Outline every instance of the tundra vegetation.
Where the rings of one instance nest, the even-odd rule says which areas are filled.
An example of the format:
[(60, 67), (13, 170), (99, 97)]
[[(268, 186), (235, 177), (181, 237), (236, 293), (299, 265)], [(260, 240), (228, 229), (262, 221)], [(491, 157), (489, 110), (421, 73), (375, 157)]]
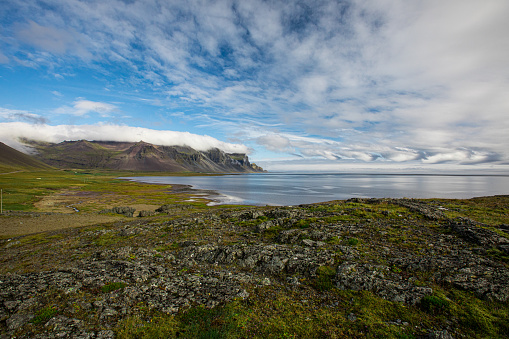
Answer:
[(79, 171), (22, 172), (0, 175), (4, 214), (0, 216), (0, 331), (4, 337), (29, 338), (75, 337), (80, 338), (470, 338), (505, 338), (509, 332), (509, 195), (459, 200), (431, 199), (355, 199), (297, 206), (207, 206), (207, 200), (182, 187), (140, 184), (117, 179), (134, 173)]

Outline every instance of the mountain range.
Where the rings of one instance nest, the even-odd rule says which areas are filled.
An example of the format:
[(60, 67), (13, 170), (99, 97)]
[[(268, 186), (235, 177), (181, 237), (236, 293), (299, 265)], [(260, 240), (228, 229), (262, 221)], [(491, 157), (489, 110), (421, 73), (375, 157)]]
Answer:
[(31, 159), (35, 162), (58, 168), (101, 169), (140, 171), (180, 172), (206, 172), (221, 173), (264, 172), (261, 167), (250, 163), (247, 155), (239, 153), (228, 154), (216, 148), (205, 151), (199, 151), (186, 146), (165, 146), (155, 145), (141, 141), (136, 143), (128, 142), (88, 141), (84, 140), (74, 141), (66, 141), (59, 143), (51, 143), (28, 140), (22, 140), (34, 149), (34, 153), (30, 156), (14, 150), (19, 153), (13, 158)]

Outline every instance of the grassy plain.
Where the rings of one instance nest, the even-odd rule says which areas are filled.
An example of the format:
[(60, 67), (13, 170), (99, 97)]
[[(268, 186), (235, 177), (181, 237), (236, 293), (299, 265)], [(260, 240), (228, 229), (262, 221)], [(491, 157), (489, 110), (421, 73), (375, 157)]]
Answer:
[(55, 206), (39, 204), (44, 198), (62, 196), (62, 203), (75, 201), (74, 197), (81, 201), (80, 210), (86, 212), (95, 212), (105, 208), (108, 202), (114, 206), (135, 202), (139, 204), (160, 205), (165, 203), (182, 202), (182, 199), (189, 196), (189, 194), (168, 195), (168, 191), (172, 191), (172, 185), (158, 185), (138, 183), (117, 179), (119, 177), (142, 175), (179, 176), (197, 174), (185, 173), (159, 173), (114, 172), (83, 170), (52, 170), (50, 171), (30, 172), (24, 171), (0, 174), (0, 186), (4, 193), (4, 210), (52, 212)]
[[(197, 175), (192, 173), (145, 173), (113, 171), (71, 170), (51, 170), (47, 171), (18, 171), (0, 174), (0, 187), (2, 191), (2, 210), (7, 211), (26, 212), (25, 214), (15, 213), (0, 215), (0, 237), (26, 234), (72, 227), (77, 227), (119, 220), (123, 218), (119, 215), (108, 215), (96, 213), (102, 210), (118, 206), (129, 206), (134, 208), (138, 211), (145, 210), (154, 210), (164, 204), (170, 204), (191, 206), (195, 209), (204, 209), (209, 200), (194, 197), (190, 191), (180, 186), (146, 184), (127, 181), (117, 178), (122, 177), (141, 175), (177, 175), (182, 176)], [(40, 213), (37, 216), (28, 212)]]

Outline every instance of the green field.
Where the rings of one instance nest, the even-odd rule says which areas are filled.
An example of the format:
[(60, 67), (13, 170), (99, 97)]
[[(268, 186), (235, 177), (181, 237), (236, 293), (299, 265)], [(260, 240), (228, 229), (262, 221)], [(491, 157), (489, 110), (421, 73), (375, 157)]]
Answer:
[[(172, 196), (167, 194), (166, 188), (171, 188), (171, 186), (145, 184), (125, 181), (118, 177), (152, 175), (183, 176), (198, 175), (191, 173), (148, 173), (113, 171), (75, 170), (51, 170), (34, 172), (24, 171), (4, 174), (0, 174), (0, 187), (3, 191), (3, 209), (18, 211), (38, 211), (34, 205), (44, 197), (57, 193), (62, 190), (70, 190), (103, 194), (107, 193), (115, 199), (112, 204), (135, 200), (138, 203), (147, 203), (160, 205), (181, 200), (182, 196), (176, 195)], [(109, 207), (91, 204), (84, 209), (87, 211), (97, 211)]]

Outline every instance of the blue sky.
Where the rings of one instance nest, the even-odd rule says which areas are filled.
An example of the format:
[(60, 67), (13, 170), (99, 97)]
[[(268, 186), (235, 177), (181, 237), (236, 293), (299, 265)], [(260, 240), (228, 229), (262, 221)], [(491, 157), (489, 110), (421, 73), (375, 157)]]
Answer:
[(218, 147), (228, 152), (247, 152), (254, 162), (275, 170), (292, 167), (297, 169), (392, 168), (421, 168), (496, 169), (506, 171), (509, 164), (509, 20), (509, 2), (501, 0), (469, 1), (407, 1), (385, 0), (333, 1), (273, 1), (87, 0), (0, 1), (0, 140), (23, 150), (16, 138), (25, 137), (55, 142), (78, 139), (130, 141), (142, 140), (159, 144), (186, 144), (198, 149)]

